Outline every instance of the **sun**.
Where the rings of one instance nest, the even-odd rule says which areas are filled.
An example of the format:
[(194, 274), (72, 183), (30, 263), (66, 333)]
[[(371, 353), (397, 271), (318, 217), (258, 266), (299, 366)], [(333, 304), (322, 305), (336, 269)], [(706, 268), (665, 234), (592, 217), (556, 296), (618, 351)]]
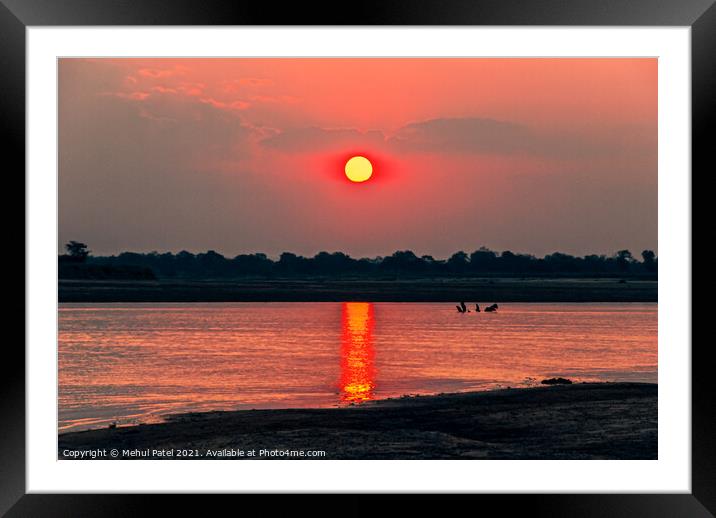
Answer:
[(373, 171), (372, 163), (366, 158), (362, 156), (354, 156), (347, 161), (345, 165), (345, 172), (346, 176), (350, 181), (358, 183), (364, 182), (371, 178)]

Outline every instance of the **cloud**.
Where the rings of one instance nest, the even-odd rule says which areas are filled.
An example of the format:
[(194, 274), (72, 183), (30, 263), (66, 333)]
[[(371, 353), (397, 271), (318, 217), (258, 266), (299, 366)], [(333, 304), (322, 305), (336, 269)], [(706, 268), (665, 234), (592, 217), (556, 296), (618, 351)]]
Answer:
[(261, 103), (278, 104), (294, 104), (300, 101), (299, 99), (293, 96), (285, 95), (272, 96), (262, 95), (255, 95), (248, 98), (252, 101)]
[(223, 90), (227, 92), (235, 92), (244, 87), (264, 87), (271, 86), (275, 83), (272, 80), (264, 78), (246, 77), (248, 78), (243, 78), (228, 80), (223, 82), (222, 85)]
[(331, 128), (311, 127), (290, 129), (261, 141), (265, 147), (288, 152), (312, 151), (333, 148), (341, 145), (358, 146), (368, 144), (391, 150), (405, 152), (476, 153), (512, 154), (534, 150), (536, 138), (528, 128), (512, 123), (483, 118), (441, 118), (408, 124), (402, 127), (389, 137), (380, 130), (361, 131), (354, 128)]
[(391, 148), (408, 152), (426, 152), (499, 155), (510, 156), (535, 156), (549, 159), (566, 160), (593, 158), (607, 158), (615, 156), (634, 156), (650, 154), (656, 150), (656, 133), (651, 127), (629, 126), (613, 127), (579, 133), (529, 127), (521, 124), (485, 118), (437, 118), (409, 124), (399, 129), (387, 142)]
[[(216, 109), (230, 112), (234, 112), (248, 109), (252, 105), (248, 101), (237, 99), (221, 100), (214, 97), (203, 95), (204, 85), (182, 83), (175, 87), (160, 85), (153, 86), (148, 91), (136, 90), (132, 91), (102, 92), (99, 96), (110, 96), (129, 101), (135, 101), (144, 102), (152, 99), (154, 105), (158, 106), (167, 105), (165, 101), (174, 100), (175, 106), (181, 103), (185, 105), (193, 103), (210, 106)], [(153, 118), (151, 113), (146, 107), (143, 113)]]
[(438, 118), (409, 124), (399, 129), (389, 140), (390, 145), (398, 150), (428, 152), (434, 151), (441, 152), (454, 152), (511, 154), (533, 150), (535, 137), (529, 129), (519, 124), (486, 118)]
[(324, 128), (318, 127), (292, 128), (262, 140), (261, 144), (266, 147), (287, 152), (297, 152), (329, 149), (344, 145), (352, 147), (364, 145), (377, 146), (393, 152), (416, 153), (464, 153), (512, 155), (526, 153), (533, 153), (538, 150), (539, 137), (526, 127), (518, 124), (485, 118), (436, 118), (403, 126), (390, 136), (379, 130), (361, 131), (354, 128)]
[(536, 157), (548, 160), (581, 160), (585, 159), (607, 161), (623, 157), (640, 158), (652, 156), (657, 148), (656, 133), (651, 127), (634, 126), (614, 128), (603, 128), (589, 132), (577, 133), (530, 127), (517, 123), (486, 118), (471, 117), (467, 118), (438, 118), (407, 124), (390, 136), (378, 130), (363, 131), (353, 128), (326, 128), (316, 127), (294, 128), (279, 132), (260, 141), (263, 147), (285, 152), (309, 152), (336, 149), (342, 146), (351, 148), (367, 146), (391, 152), (466, 155), (488, 155), (512, 157)]
[(385, 146), (385, 136), (381, 131), (373, 130), (364, 132), (351, 128), (332, 128), (308, 127), (306, 128), (294, 128), (286, 130), (260, 141), (264, 147), (280, 151), (291, 152), (298, 152), (334, 149), (343, 146), (354, 147), (364, 145)]
[(152, 91), (161, 94), (166, 94), (183, 95), (193, 97), (201, 96), (203, 94), (205, 86), (203, 83), (180, 83), (179, 85), (173, 86), (156, 85), (151, 88)]
[(401, 127), (390, 137), (380, 130), (361, 131), (354, 128), (332, 128), (310, 127), (289, 129), (260, 141), (265, 147), (286, 152), (296, 152), (332, 149), (342, 145), (352, 147), (366, 145), (377, 146), (388, 150), (406, 152), (515, 154), (535, 151), (537, 138), (527, 127), (513, 123), (484, 118), (438, 118), (409, 124)]
[(144, 77), (153, 78), (151, 79), (163, 78), (185, 74), (190, 70), (186, 67), (182, 66), (176, 66), (167, 69), (151, 68), (142, 68), (137, 71), (137, 74)]
[(107, 96), (116, 97), (122, 99), (130, 100), (135, 101), (144, 101), (151, 95), (149, 92), (137, 91), (132, 92), (103, 92), (98, 95), (103, 96)]
[(198, 100), (203, 104), (207, 104), (217, 109), (233, 111), (238, 110), (243, 110), (247, 109), (250, 105), (250, 103), (240, 100), (229, 101), (229, 102), (220, 101), (214, 98), (208, 97), (203, 97)]

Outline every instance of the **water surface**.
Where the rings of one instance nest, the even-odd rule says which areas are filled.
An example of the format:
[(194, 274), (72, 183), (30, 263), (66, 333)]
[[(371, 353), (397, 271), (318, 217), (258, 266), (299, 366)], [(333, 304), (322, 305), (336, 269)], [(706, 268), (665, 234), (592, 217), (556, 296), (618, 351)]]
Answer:
[(423, 394), (533, 385), (546, 377), (561, 376), (581, 381), (657, 381), (657, 304), (627, 303), (582, 304), (558, 303), (517, 303), (501, 305), (498, 313), (478, 313), (458, 314), (453, 305), (441, 303), (179, 303), (171, 304), (61, 304), (59, 314), (59, 425), (61, 431), (99, 427), (114, 421), (124, 424), (159, 421), (167, 414), (193, 411), (347, 405), (406, 394)]

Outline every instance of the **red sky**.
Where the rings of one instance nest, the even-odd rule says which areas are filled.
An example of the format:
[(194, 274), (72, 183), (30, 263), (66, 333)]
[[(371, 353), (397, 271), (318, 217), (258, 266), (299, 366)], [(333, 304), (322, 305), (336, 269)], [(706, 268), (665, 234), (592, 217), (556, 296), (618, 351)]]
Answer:
[[(310, 256), (321, 250), (346, 252), (358, 257), (390, 254), (399, 248), (443, 258), (458, 250), (473, 251), (481, 246), (540, 255), (556, 251), (578, 254), (657, 249), (657, 60), (649, 59), (260, 59), (62, 59), (59, 66), (60, 192), (60, 244), (72, 239), (86, 242), (96, 254), (136, 251), (215, 250), (228, 256), (259, 251), (275, 256), (286, 250)], [(374, 178), (363, 184), (352, 184), (343, 177), (343, 164), (353, 153), (369, 157), (374, 165)]]

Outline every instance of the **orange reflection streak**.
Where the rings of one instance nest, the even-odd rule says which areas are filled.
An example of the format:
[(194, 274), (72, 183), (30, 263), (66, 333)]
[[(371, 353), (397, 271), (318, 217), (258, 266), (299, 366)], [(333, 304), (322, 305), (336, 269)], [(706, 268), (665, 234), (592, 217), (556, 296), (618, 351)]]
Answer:
[(373, 399), (373, 390), (375, 386), (375, 377), (373, 335), (374, 320), (372, 303), (362, 303), (351, 302), (343, 304), (342, 319), (341, 364), (340, 386), (341, 390), (341, 400), (346, 402), (357, 403)]

